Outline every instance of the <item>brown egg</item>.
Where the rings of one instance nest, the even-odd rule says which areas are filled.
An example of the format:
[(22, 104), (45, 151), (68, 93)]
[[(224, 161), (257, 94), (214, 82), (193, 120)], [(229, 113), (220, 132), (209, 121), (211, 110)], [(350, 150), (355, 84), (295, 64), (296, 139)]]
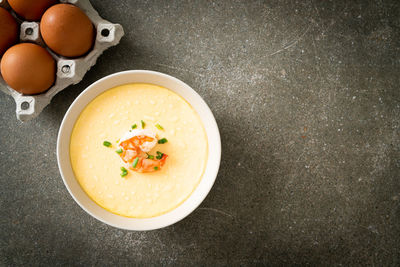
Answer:
[(0, 7), (0, 58), (9, 47), (16, 43), (18, 39), (18, 35), (19, 27), (14, 17), (5, 9)]
[(45, 11), (52, 5), (56, 4), (58, 2), (55, 0), (8, 0), (9, 4), (16, 13), (23, 18), (30, 21), (39, 21)]
[(69, 4), (57, 4), (48, 9), (43, 16), (40, 24), (40, 28), (43, 39), (48, 47), (58, 54), (67, 57), (78, 57), (88, 52), (92, 47), (94, 39), (94, 28), (92, 23), (86, 14), (76, 6)]
[(9, 86), (17, 91), (27, 95), (36, 94), (46, 91), (55, 82), (56, 66), (55, 61), (47, 50), (37, 44), (27, 43), (22, 43), (11, 47), (5, 52), (1, 61), (1, 72), (4, 79)]

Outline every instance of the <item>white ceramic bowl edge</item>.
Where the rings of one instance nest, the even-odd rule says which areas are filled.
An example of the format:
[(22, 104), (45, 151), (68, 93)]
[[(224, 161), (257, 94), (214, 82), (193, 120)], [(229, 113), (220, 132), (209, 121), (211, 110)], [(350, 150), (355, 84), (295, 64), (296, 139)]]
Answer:
[[(123, 229), (141, 231), (158, 229), (175, 223), (187, 216), (198, 207), (205, 198), (211, 189), (216, 178), (219, 168), (221, 156), (221, 144), (219, 130), (215, 119), (211, 111), (201, 96), (185, 83), (169, 75), (153, 71), (143, 70), (133, 70), (115, 73), (105, 77), (97, 81), (84, 90), (75, 100), (69, 108), (65, 115), (60, 127), (57, 142), (57, 159), (60, 172), (65, 185), (73, 198), (85, 211), (97, 219), (112, 226)], [(128, 84), (131, 83), (149, 83), (159, 85), (168, 88), (184, 98), (197, 112), (204, 126), (208, 140), (208, 158), (206, 168), (200, 183), (188, 199), (175, 209), (165, 214), (155, 217), (143, 219), (129, 218), (114, 214), (106, 210), (99, 206), (87, 196), (75, 178), (70, 162), (69, 150), (70, 138), (73, 127), (82, 110), (97, 96), (103, 92), (118, 85)]]

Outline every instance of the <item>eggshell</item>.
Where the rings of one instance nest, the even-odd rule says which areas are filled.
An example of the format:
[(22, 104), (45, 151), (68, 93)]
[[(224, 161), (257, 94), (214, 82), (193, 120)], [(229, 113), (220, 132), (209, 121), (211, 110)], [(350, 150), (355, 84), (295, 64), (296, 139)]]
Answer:
[(18, 15), (27, 20), (34, 21), (39, 21), (45, 11), (52, 5), (56, 4), (58, 2), (55, 0), (8, 0), (8, 2), (11, 7)]
[(37, 44), (27, 43), (22, 43), (11, 47), (5, 52), (1, 61), (1, 71), (3, 78), (7, 84), (15, 90), (21, 93), (30, 95), (33, 94), (37, 94), (45, 91), (55, 82), (56, 66), (55, 61), (47, 50)]
[(18, 38), (18, 29), (19, 27), (14, 17), (5, 9), (0, 7), (0, 58), (8, 48), (17, 42)]
[(94, 41), (94, 35), (95, 33), (93, 24), (86, 14), (79, 8), (70, 4), (57, 4), (48, 9), (44, 14), (41, 20), (40, 27), (41, 33), (44, 41), (48, 47), (58, 54), (67, 57), (78, 57), (83, 55), (89, 51), (93, 45)]

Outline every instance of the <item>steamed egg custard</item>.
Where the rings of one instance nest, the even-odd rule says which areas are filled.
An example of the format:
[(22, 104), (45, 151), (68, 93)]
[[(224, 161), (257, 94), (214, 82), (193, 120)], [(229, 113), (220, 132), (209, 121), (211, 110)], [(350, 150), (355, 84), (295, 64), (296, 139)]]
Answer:
[(206, 165), (208, 154), (208, 145), (205, 130), (197, 113), (183, 98), (166, 88), (150, 84), (135, 83), (120, 86), (110, 89), (98, 96), (84, 108), (76, 122), (71, 135), (70, 150), (70, 160), (76, 178), (87, 195), (100, 206), (116, 214), (134, 218), (147, 218), (157, 216), (172, 210), (181, 204), (189, 197), (201, 180)]

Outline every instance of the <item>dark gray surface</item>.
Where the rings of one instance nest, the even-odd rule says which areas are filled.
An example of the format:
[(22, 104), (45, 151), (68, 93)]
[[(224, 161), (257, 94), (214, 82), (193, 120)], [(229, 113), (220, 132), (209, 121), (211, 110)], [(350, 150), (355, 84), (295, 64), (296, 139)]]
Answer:
[[(114, 1), (91, 1), (101, 15), (124, 26), (126, 34), (119, 45), (106, 51), (81, 82), (58, 94), (38, 118), (25, 124), (18, 123), (14, 115), (15, 105), (11, 98), (1, 93), (0, 155), (1, 209), (0, 265), (51, 265), (58, 264), (95, 265), (159, 264), (182, 265), (244, 265), (259, 264), (282, 265), (304, 264), (343, 265), (400, 265), (400, 88), (400, 1), (217, 1)], [(56, 161), (56, 135), (65, 111), (77, 95), (91, 83), (106, 75), (127, 69), (151, 69), (172, 75), (188, 83), (202, 96), (212, 109), (220, 127), (223, 149), (221, 168), (213, 189), (200, 207), (184, 220), (168, 228), (149, 232), (130, 232), (112, 228), (90, 217), (71, 198), (61, 180)]]

